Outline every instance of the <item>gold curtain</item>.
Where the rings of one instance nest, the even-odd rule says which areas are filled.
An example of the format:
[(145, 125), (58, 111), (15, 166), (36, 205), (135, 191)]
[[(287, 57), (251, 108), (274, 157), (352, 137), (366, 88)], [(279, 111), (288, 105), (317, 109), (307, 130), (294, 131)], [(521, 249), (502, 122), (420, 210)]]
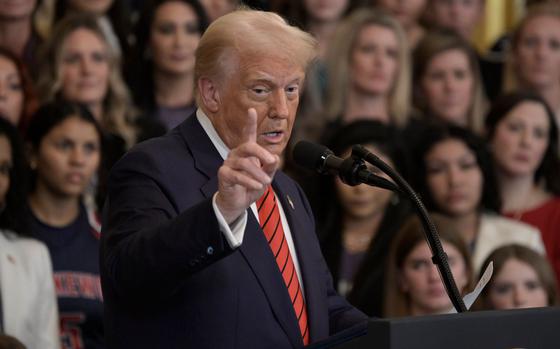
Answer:
[(512, 29), (522, 17), (525, 11), (525, 0), (486, 0), (484, 15), (474, 33), (473, 42), (479, 52), (486, 52), (496, 40), (504, 34)]

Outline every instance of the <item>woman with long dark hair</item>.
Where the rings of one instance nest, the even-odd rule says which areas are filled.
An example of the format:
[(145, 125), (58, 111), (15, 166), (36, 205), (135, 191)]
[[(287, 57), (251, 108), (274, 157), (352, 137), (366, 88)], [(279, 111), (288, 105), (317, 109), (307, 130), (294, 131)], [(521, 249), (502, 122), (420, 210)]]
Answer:
[(48, 250), (44, 244), (31, 238), (26, 211), (26, 166), (22, 143), (17, 130), (6, 120), (0, 117), (0, 258), (0, 288), (1, 292), (0, 329), (2, 333), (15, 337), (30, 349), (38, 349), (42, 348), (55, 349), (60, 348), (57, 308), (51, 263)]
[(127, 71), (129, 83), (136, 103), (147, 117), (154, 118), (163, 124), (168, 130), (176, 126), (192, 114), (196, 109), (194, 94), (195, 86), (194, 72), (195, 60), (195, 51), (202, 34), (206, 29), (208, 22), (205, 12), (197, 0), (151, 0), (146, 3), (136, 27), (136, 51), (132, 69)]
[[(385, 259), (389, 245), (404, 218), (409, 214), (408, 203), (390, 191), (362, 184), (352, 187), (343, 183), (340, 179), (332, 177), (322, 177), (317, 186), (321, 195), (309, 195), (313, 206), (317, 211), (317, 230), (320, 237), (321, 247), (339, 293), (348, 295), (349, 300), (360, 309), (370, 315), (380, 315), (383, 299), (383, 286)], [(398, 140), (399, 135), (394, 128), (373, 120), (361, 120), (349, 124), (337, 131), (328, 143), (329, 148), (338, 156), (345, 158), (350, 155), (352, 144), (362, 144), (391, 166), (403, 171), (405, 162), (403, 152)], [(387, 178), (385, 174), (377, 173)], [(378, 171), (375, 167), (370, 170)]]
[(28, 197), (32, 234), (48, 246), (52, 259), (60, 314), (61, 338), (66, 348), (72, 348), (78, 343), (88, 348), (104, 348), (103, 327), (103, 307), (99, 271), (99, 243), (100, 225), (95, 212), (83, 205), (83, 196), (92, 177), (96, 172), (100, 163), (102, 133), (93, 116), (86, 107), (62, 101), (44, 105), (36, 112), (28, 129), (27, 139), (31, 154), (30, 163), (32, 171), (32, 189)]
[(500, 246), (512, 243), (520, 243), (544, 254), (544, 247), (538, 230), (528, 225), (500, 216), (501, 202), (495, 173), (493, 169), (491, 157), (483, 140), (468, 130), (452, 125), (433, 124), (422, 133), (421, 142), (415, 146), (416, 171), (415, 176), (417, 189), (428, 209), (440, 213), (448, 219), (469, 246), (473, 261), (474, 271), (478, 271), (483, 261), (491, 251)]
[(502, 213), (511, 218), (534, 226), (540, 230), (549, 260), (556, 272), (557, 279), (560, 280), (560, 236), (558, 232), (560, 221), (560, 163), (558, 152), (558, 130), (553, 111), (542, 97), (534, 92), (518, 91), (503, 96), (496, 100), (486, 118), (486, 129), (488, 142), (491, 147), (503, 204)]

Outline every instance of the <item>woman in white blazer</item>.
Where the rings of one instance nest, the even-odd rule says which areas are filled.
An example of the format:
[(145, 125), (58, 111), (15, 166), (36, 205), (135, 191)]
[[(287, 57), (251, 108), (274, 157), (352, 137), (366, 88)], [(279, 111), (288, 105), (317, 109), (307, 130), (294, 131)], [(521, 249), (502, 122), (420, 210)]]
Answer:
[(29, 349), (60, 349), (57, 306), (50, 258), (47, 248), (43, 243), (29, 237), (25, 216), (25, 180), (21, 142), (15, 128), (4, 119), (0, 117), (0, 291), (1, 303), (0, 332), (17, 338)]

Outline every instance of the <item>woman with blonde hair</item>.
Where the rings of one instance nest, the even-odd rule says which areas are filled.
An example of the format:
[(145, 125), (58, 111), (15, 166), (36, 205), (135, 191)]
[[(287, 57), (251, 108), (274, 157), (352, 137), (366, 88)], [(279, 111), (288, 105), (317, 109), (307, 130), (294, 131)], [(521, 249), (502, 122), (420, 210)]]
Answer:
[(531, 90), (543, 97), (554, 112), (558, 124), (560, 120), (560, 5), (552, 3), (543, 3), (530, 6), (526, 15), (514, 31), (512, 35), (510, 51), (507, 60), (504, 89), (508, 92), (520, 89)]
[(317, 40), (317, 58), (308, 69), (305, 82), (298, 109), (298, 117), (296, 121), (295, 132), (292, 138), (294, 142), (302, 138), (316, 140), (323, 126), (315, 124), (315, 118), (323, 111), (327, 84), (327, 78), (326, 57), (337, 29), (341, 22), (357, 5), (356, 1), (344, 0), (327, 1), (329, 2), (310, 0), (289, 0), (279, 4), (272, 4), (272, 10), (282, 15), (291, 22), (308, 32)]
[[(424, 235), (422, 224), (417, 217), (413, 216), (407, 220), (393, 241), (388, 256), (385, 283), (385, 302), (384, 317), (396, 317), (426, 315), (444, 313), (454, 308), (446, 292), (438, 270), (431, 260), (432, 255)], [(470, 256), (468, 249), (460, 234), (456, 233), (446, 219), (434, 213), (431, 217), (438, 231), (442, 246), (448, 257), (448, 263), (459, 291), (462, 295), (468, 290), (472, 282), (472, 270)]]
[(399, 127), (406, 125), (410, 111), (410, 84), (409, 51), (405, 35), (399, 24), (391, 16), (380, 10), (358, 9), (342, 21), (329, 48), (327, 63), (328, 87), (325, 106), (321, 119), (314, 120), (316, 128), (327, 127), (327, 137), (330, 129), (335, 129), (340, 125), (360, 119), (372, 119)]
[(413, 95), (414, 105), (427, 117), (433, 117), (460, 126), (465, 127), (477, 134), (481, 134), (483, 130), (484, 118), (486, 103), (484, 95), (484, 90), (481, 80), (477, 54), (468, 42), (457, 34), (451, 31), (440, 30), (428, 33), (419, 43), (413, 53)]
[(139, 118), (121, 74), (120, 67), (120, 58), (111, 42), (110, 36), (100, 24), (97, 16), (83, 14), (77, 14), (66, 17), (58, 25), (44, 48), (41, 71), (37, 85), (40, 102), (44, 103), (63, 100), (87, 106), (104, 131), (104, 141), (106, 145), (103, 156), (103, 163), (99, 172), (99, 183), (96, 189), (98, 206), (103, 204), (106, 179), (113, 164), (123, 155), (126, 150), (139, 141), (162, 134), (166, 131), (160, 124), (147, 118)]
[(43, 52), (41, 69), (37, 84), (39, 98), (42, 103), (62, 99), (87, 105), (104, 130), (121, 136), (129, 147), (136, 142), (138, 131), (134, 124), (136, 115), (132, 112), (130, 95), (120, 73), (120, 58), (109, 43), (110, 40), (95, 16), (81, 14), (67, 17), (59, 23), (46, 45)]

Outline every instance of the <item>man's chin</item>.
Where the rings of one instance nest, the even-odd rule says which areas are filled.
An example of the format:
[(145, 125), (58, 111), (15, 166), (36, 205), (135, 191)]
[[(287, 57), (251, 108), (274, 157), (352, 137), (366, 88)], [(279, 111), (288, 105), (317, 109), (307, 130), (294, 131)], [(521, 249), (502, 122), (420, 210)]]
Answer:
[(265, 150), (266, 149), (271, 153), (280, 157), (281, 157), (285, 150), (286, 146), (285, 144), (276, 144), (274, 145), (269, 145), (265, 146)]
[(261, 146), (271, 153), (280, 156), (282, 155), (287, 145), (287, 142), (283, 141), (281, 142), (270, 143), (268, 142), (264, 142), (264, 144), (260, 144)]

